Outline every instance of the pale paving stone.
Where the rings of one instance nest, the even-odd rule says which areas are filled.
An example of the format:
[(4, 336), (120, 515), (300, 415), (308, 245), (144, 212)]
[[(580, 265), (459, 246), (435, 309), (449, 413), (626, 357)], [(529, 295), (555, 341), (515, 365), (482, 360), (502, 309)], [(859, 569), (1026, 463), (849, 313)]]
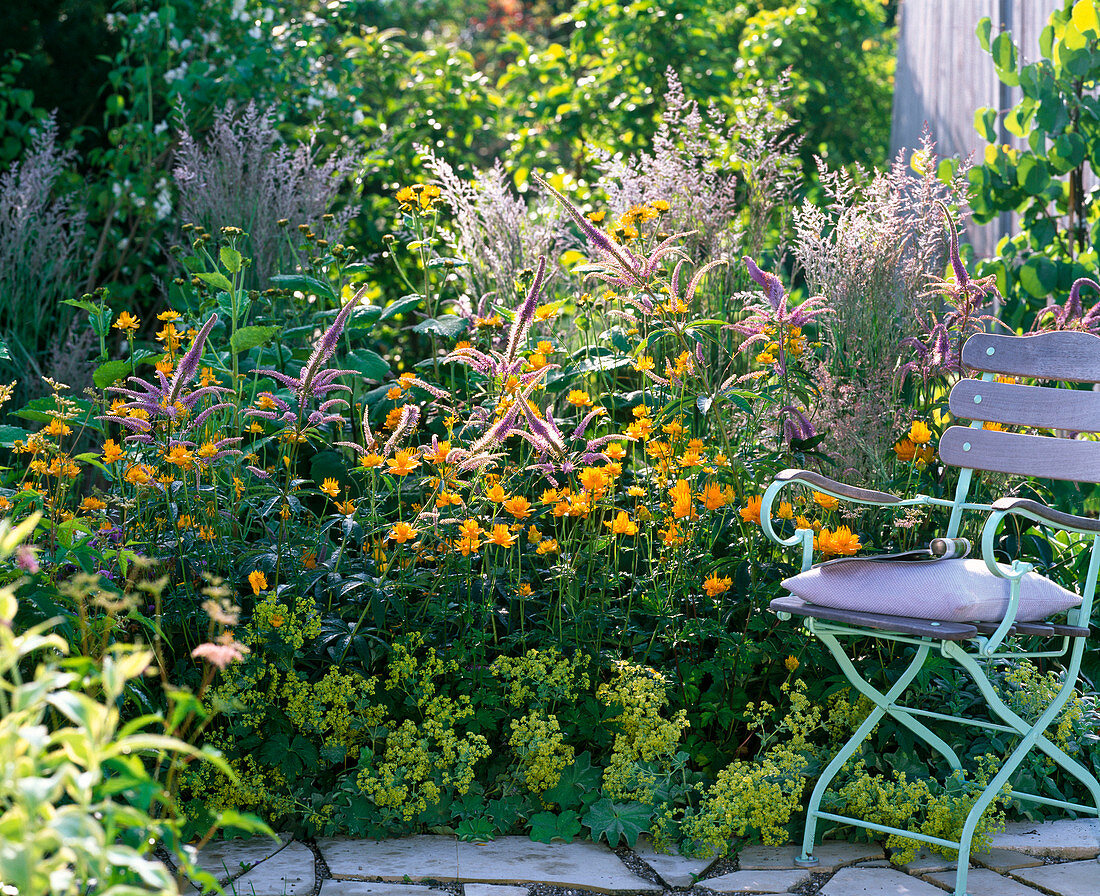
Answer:
[[(653, 869), (665, 884), (673, 888), (689, 888), (715, 862), (715, 858), (701, 859), (692, 859), (675, 853), (669, 854), (656, 851), (649, 839), (641, 836), (634, 847), (634, 853)], [(466, 896), (470, 896), (468, 888)]]
[[(983, 868), (984, 869), (971, 869), (968, 874), (966, 887), (968, 896), (1044, 896), (1041, 892), (1031, 887), (1012, 879)], [(956, 881), (956, 876), (954, 871), (923, 875), (927, 880), (937, 882), (953, 893)]]
[(987, 852), (971, 853), (971, 861), (1000, 874), (1016, 869), (1042, 866), (1043, 859), (1019, 851), (994, 848)]
[(700, 882), (699, 886), (722, 893), (764, 893), (771, 894), (786, 893), (810, 880), (810, 870), (742, 870)]
[(901, 866), (895, 866), (907, 873), (927, 876), (932, 873), (953, 870), (957, 867), (957, 862), (927, 848), (921, 848), (912, 861)]
[(463, 842), (444, 835), (420, 835), (381, 842), (333, 838), (317, 841), (334, 879), (440, 880), (497, 883), (543, 883), (566, 887), (576, 887), (603, 892), (659, 892), (661, 888), (633, 873), (606, 847), (589, 842), (544, 844), (522, 837), (505, 837), (486, 843)]
[(232, 891), (240, 896), (303, 896), (312, 892), (315, 887), (315, 856), (311, 849), (300, 843), (290, 843), (270, 858), (257, 865), (230, 884)]
[(1040, 867), (1013, 871), (1013, 877), (1063, 896), (1096, 896), (1100, 889), (1100, 865), (1094, 860), (1086, 860), (1059, 864), (1045, 865)]
[(472, 883), (465, 884), (463, 888), (465, 896), (527, 896), (528, 892), (528, 888), (517, 886)]
[(832, 877), (820, 891), (820, 896), (943, 896), (943, 890), (919, 878), (911, 877), (897, 870), (873, 868), (843, 868)]
[(322, 882), (319, 896), (449, 896), (445, 890), (415, 885), (342, 880), (326, 880)]
[[(826, 841), (816, 846), (813, 854), (820, 862), (810, 871), (827, 873), (841, 867), (863, 861), (872, 861), (886, 857), (880, 843), (849, 843), (837, 841)], [(795, 846), (773, 847), (751, 845), (744, 848), (738, 856), (740, 870), (778, 870), (795, 868), (794, 860), (801, 854), (800, 848)]]
[(1020, 851), (1039, 856), (1048, 856), (1066, 859), (1089, 859), (1100, 855), (1100, 819), (1086, 819), (1070, 820), (1066, 819), (1046, 823), (1016, 822), (1008, 824), (1004, 832), (992, 836), (992, 847)]

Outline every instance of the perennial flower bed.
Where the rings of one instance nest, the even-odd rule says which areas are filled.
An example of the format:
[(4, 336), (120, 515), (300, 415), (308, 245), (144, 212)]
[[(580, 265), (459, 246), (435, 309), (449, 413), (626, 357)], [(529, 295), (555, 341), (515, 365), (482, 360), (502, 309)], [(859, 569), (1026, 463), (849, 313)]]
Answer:
[[(521, 198), (501, 166), (466, 179), (429, 146), (417, 147), (424, 177), (389, 185), (380, 253), (360, 258), (325, 180), (346, 173), (348, 159), (301, 158), (319, 201), (273, 220), (179, 223), (166, 301), (147, 310), (105, 288), (71, 301), (99, 352), (89, 388), (8, 386), (0, 440), (9, 456), (0, 486), (2, 589), (0, 735), (24, 751), (0, 809), (31, 832), (22, 845), (0, 845), (0, 879), (19, 873), (26, 892), (77, 891), (94, 860), (58, 849), (53, 803), (82, 805), (104, 850), (117, 840), (132, 850), (114, 872), (168, 888), (146, 857), (154, 842), (188, 862), (184, 844), (255, 830), (382, 837), (433, 831), (475, 839), (513, 834), (633, 845), (643, 833), (686, 854), (724, 855), (751, 838), (779, 845), (797, 834), (804, 797), (827, 756), (867, 716), (868, 703), (847, 689), (816, 643), (765, 610), (797, 563), (762, 536), (761, 493), (782, 468), (822, 469), (861, 486), (944, 496), (955, 482), (935, 453), (965, 338), (997, 321), (1001, 280), (971, 275), (957, 239), (966, 184), (958, 165), (940, 166), (930, 141), (880, 174), (820, 166), (813, 184), (802, 184), (782, 89), (759, 87), (729, 125), (699, 111), (670, 73), (666, 113), (650, 148), (603, 159), (598, 183), (525, 168)], [(994, 770), (982, 732), (955, 748), (975, 763), (941, 785), (905, 733), (883, 727), (845, 770), (823, 807), (950, 840)], [(813, 529), (815, 559), (915, 548), (937, 527), (930, 508), (848, 509), (826, 493), (792, 490), (776, 510), (776, 530)], [(1097, 330), (1081, 292), (1098, 286), (1078, 271), (1038, 314), (1002, 307), (1013, 328)], [(1059, 669), (1041, 664), (993, 668), (992, 681), (1014, 710), (1026, 716), (1060, 685)], [(1093, 696), (1076, 694), (1051, 739), (1095, 765)], [(1078, 581), (1079, 551), (1019, 527), (1006, 531), (1004, 548), (1040, 551), (1053, 579)], [(181, 153), (195, 211), (219, 148), (184, 135)], [(974, 701), (971, 685), (938, 673), (917, 682), (917, 696), (934, 709)], [(1012, 785), (1065, 796), (1076, 788), (1035, 758)], [(866, 644), (861, 659), (891, 673), (908, 647)], [(221, 140), (269, 121), (254, 110), (217, 120)], [(1018, 806), (1007, 789), (983, 819), (978, 844)], [(20, 780), (64, 780), (34, 804)], [(997, 481), (990, 493), (1037, 492), (1034, 483)], [(916, 841), (892, 836), (895, 861), (911, 858)], [(1050, 501), (1095, 502), (1095, 495), (1052, 491)], [(53, 751), (51, 736), (85, 746)]]

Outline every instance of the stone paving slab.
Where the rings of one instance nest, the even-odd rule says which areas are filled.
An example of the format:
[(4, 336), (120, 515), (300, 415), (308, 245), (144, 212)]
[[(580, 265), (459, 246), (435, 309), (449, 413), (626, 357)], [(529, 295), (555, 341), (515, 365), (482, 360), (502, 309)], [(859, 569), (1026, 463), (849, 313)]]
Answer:
[[(885, 858), (884, 848), (878, 843), (849, 843), (837, 841), (825, 841), (815, 846), (814, 855), (820, 864), (809, 870), (825, 873), (863, 861), (872, 861)], [(768, 847), (757, 845), (746, 846), (738, 855), (740, 870), (779, 870), (796, 868), (794, 861), (801, 853), (800, 847), (790, 845), (783, 847)]]
[(313, 851), (302, 843), (292, 842), (232, 882), (232, 891), (243, 896), (305, 896), (313, 891), (316, 884), (315, 867), (316, 861)]
[(927, 876), (932, 873), (953, 870), (957, 867), (957, 862), (929, 849), (921, 848), (912, 861), (900, 866), (894, 866), (907, 873)]
[(526, 887), (507, 885), (470, 883), (463, 886), (465, 896), (527, 896), (529, 891)]
[(319, 839), (318, 845), (334, 878), (341, 879), (424, 880), (517, 884), (540, 883), (566, 887), (579, 887), (600, 892), (660, 892), (660, 887), (633, 873), (606, 847), (589, 842), (543, 844), (524, 837), (503, 837), (487, 843), (472, 843), (441, 835), (418, 835), (380, 842), (338, 838)]
[(700, 882), (699, 886), (722, 893), (762, 893), (771, 894), (786, 893), (806, 883), (810, 878), (810, 870), (741, 870)]
[[(319, 896), (449, 896), (447, 891), (429, 887), (416, 885), (343, 880), (326, 880), (322, 882)], [(249, 896), (245, 892), (239, 896)]]
[(943, 890), (928, 882), (892, 869), (866, 868), (842, 868), (828, 881), (820, 891), (820, 896), (943, 896)]
[(649, 839), (641, 836), (634, 847), (634, 851), (661, 879), (668, 886), (674, 888), (688, 888), (714, 863), (715, 859), (694, 859), (675, 854), (667, 854), (656, 851)]
[(1012, 871), (1013, 877), (1062, 896), (1096, 896), (1100, 891), (1100, 864), (1093, 860), (1083, 860)]
[(1000, 874), (1004, 874), (1015, 869), (1040, 866), (1044, 864), (1042, 858), (1014, 850), (994, 848), (987, 852), (972, 853), (971, 858), (973, 862)]
[[(987, 869), (969, 869), (967, 880), (967, 896), (1045, 896), (1040, 891), (1020, 882)], [(927, 880), (938, 883), (953, 893), (956, 881), (955, 871), (925, 874)]]
[(1020, 851), (1039, 856), (1051, 856), (1066, 859), (1088, 859), (1100, 856), (1100, 819), (1085, 819), (1071, 820), (1067, 819), (1041, 823), (1021, 822), (1008, 823), (1004, 832), (992, 835), (992, 847)]

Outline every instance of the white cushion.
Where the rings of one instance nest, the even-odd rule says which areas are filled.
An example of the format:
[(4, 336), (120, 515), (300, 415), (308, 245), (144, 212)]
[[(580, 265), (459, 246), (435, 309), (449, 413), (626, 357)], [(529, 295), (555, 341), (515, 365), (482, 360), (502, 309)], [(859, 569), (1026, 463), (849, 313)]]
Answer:
[[(995, 622), (1003, 619), (1009, 603), (1010, 581), (994, 575), (981, 559), (948, 559), (931, 562), (883, 561), (861, 558), (851, 558), (823, 564), (784, 580), (783, 585), (793, 594), (810, 603), (838, 609), (956, 622)], [(1023, 576), (1016, 620), (1023, 622), (1035, 621), (1080, 605), (1080, 596), (1033, 572)]]

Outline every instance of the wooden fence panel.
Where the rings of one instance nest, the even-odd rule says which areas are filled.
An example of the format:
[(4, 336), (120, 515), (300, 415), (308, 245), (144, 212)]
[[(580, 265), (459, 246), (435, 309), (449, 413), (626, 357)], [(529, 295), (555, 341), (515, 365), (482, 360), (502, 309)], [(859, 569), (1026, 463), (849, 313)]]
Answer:
[[(1009, 30), (1026, 63), (1039, 59), (1038, 40), (1051, 12), (1063, 4), (1058, 0), (901, 0), (899, 11), (898, 59), (892, 120), (891, 157), (901, 150), (908, 152), (919, 146), (922, 128), (927, 121), (941, 157), (956, 155), (981, 160), (986, 145), (973, 127), (975, 109), (986, 106), (1005, 111), (1019, 101), (1018, 88), (1009, 88), (996, 78), (990, 56), (980, 48), (974, 31), (980, 19), (987, 16), (992, 20), (992, 33)], [(1013, 228), (1013, 216), (1007, 213), (984, 227), (968, 226), (968, 237), (980, 257), (994, 254), (998, 240)], [(1021, 144), (1002, 130), (1002, 142)]]

